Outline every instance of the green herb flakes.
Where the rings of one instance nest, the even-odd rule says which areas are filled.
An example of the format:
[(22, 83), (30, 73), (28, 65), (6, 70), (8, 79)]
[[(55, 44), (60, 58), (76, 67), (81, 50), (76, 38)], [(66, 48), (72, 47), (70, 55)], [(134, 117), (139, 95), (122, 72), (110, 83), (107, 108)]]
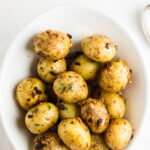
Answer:
[(64, 40), (64, 38), (65, 37), (61, 36), (61, 39)]
[(48, 107), (49, 111), (51, 107), (49, 104)]
[(70, 82), (68, 85), (68, 89), (71, 90), (72, 88), (72, 84)]

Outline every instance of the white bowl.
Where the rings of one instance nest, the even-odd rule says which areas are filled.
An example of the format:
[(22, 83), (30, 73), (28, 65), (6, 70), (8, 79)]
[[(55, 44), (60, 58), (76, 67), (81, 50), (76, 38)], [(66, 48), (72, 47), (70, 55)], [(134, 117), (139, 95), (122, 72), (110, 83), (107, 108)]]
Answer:
[(32, 50), (33, 38), (37, 33), (48, 29), (52, 29), (61, 31), (66, 33), (70, 33), (73, 37), (74, 49), (80, 49), (80, 42), (85, 36), (97, 33), (104, 34), (110, 37), (118, 47), (117, 56), (118, 56), (127, 61), (130, 67), (133, 71), (133, 83), (126, 88), (125, 92), (125, 96), (127, 100), (126, 118), (131, 122), (135, 130), (134, 137), (127, 148), (129, 150), (131, 150), (133, 145), (136, 144), (136, 138), (139, 132), (142, 125), (144, 114), (146, 107), (146, 102), (148, 99), (147, 80), (148, 82), (147, 70), (145, 66), (144, 58), (139, 47), (135, 41), (133, 37), (126, 28), (110, 15), (104, 12), (98, 11), (84, 6), (76, 5), (61, 5), (50, 10), (40, 16), (29, 24), (16, 38), (7, 52), (1, 67), (1, 76), (0, 80), (1, 94), (0, 105), (2, 122), (9, 138), (16, 150), (26, 150), (31, 149), (32, 141), (32, 136), (26, 128), (24, 122), (24, 114), (23, 112), (16, 102), (14, 94), (16, 86), (21, 80), (27, 77), (31, 77), (36, 75), (36, 69), (37, 57), (34, 51)]

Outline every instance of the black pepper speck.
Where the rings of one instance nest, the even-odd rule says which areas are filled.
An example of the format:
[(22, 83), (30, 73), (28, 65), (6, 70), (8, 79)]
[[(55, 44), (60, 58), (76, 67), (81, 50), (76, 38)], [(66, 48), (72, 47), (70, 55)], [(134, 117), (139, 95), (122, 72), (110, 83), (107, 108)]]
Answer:
[(101, 117), (97, 122), (97, 125), (100, 126), (102, 122), (102, 121)]

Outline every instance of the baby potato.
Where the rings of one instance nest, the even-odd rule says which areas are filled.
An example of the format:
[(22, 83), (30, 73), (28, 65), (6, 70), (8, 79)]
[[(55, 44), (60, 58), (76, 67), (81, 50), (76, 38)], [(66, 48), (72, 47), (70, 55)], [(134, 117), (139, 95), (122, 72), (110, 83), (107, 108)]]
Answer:
[(67, 54), (68, 53), (70, 48), (72, 47), (72, 43), (70, 39), (71, 36), (60, 32), (51, 30), (46, 30), (48, 31), (42, 32), (36, 35), (34, 42), (34, 46), (33, 46), (35, 51), (42, 57), (46, 57), (52, 60), (56, 60), (62, 58), (64, 58)]
[(90, 150), (109, 150), (109, 149), (104, 140), (102, 135), (92, 134), (91, 137), (91, 145), (89, 149)]
[(115, 46), (111, 40), (107, 37), (103, 35), (101, 35), (95, 34), (97, 35), (90, 36), (83, 39), (81, 45), (83, 51), (86, 56), (93, 60), (100, 62), (107, 62), (113, 59), (116, 53), (116, 49)]
[(106, 143), (111, 149), (116, 150), (120, 150), (125, 148), (129, 142), (131, 138), (132, 134), (132, 129), (131, 125), (127, 120), (122, 118), (123, 119), (116, 119), (112, 120), (112, 121), (109, 126), (105, 133), (105, 141)]
[(99, 76), (99, 86), (103, 89), (108, 92), (117, 92), (121, 90), (125, 89), (125, 88), (127, 84), (127, 83), (131, 83), (131, 79), (132, 73), (128, 66), (128, 65), (125, 61), (118, 58), (114, 59), (110, 62), (105, 65), (100, 75)]
[(104, 92), (101, 99), (100, 100), (104, 101), (104, 103), (108, 110), (110, 119), (121, 118), (125, 115), (125, 107), (126, 109), (124, 98), (118, 93), (112, 93)]
[(37, 135), (34, 139), (33, 149), (31, 150), (69, 150), (69, 148), (62, 143), (59, 137), (56, 132), (46, 132), (48, 133), (44, 133), (40, 135)]
[(40, 134), (47, 131), (50, 128), (57, 122), (59, 115), (58, 108), (53, 104), (48, 102), (45, 102), (41, 103), (30, 109), (27, 113), (25, 117), (25, 123), (27, 127), (30, 131), (31, 132), (34, 134)]
[(98, 71), (100, 66), (100, 63), (96, 62), (95, 62), (87, 57), (88, 56), (82, 55), (81, 55), (77, 57), (73, 62), (71, 66), (70, 70), (74, 71), (81, 75), (85, 80), (95, 80), (97, 76)]
[(21, 82), (20, 83), (17, 88), (16, 90), (16, 94), (17, 100), (20, 105), (23, 109), (28, 110), (36, 104), (43, 101), (47, 101), (46, 87), (44, 83), (40, 80), (37, 78), (27, 78)]
[(110, 119), (121, 118), (125, 115), (125, 111), (126, 107), (125, 105), (125, 101), (121, 92), (114, 93), (106, 92), (103, 90), (99, 88), (97, 88), (94, 92), (93, 97), (98, 99), (102, 101), (104, 103), (108, 110)]
[(60, 102), (62, 103), (58, 103), (57, 105), (59, 109), (60, 119), (63, 120), (64, 119), (75, 118), (79, 117), (80, 112), (79, 107), (78, 108), (76, 104), (72, 104), (66, 103)]
[(51, 60), (46, 58), (40, 57), (39, 62), (38, 60), (37, 71), (39, 75), (42, 80), (48, 83), (52, 83), (56, 78), (58, 74), (59, 75), (61, 73), (65, 72), (67, 68), (66, 61), (63, 57), (63, 59), (55, 60)]
[(58, 134), (62, 141), (72, 150), (88, 150), (90, 146), (91, 142), (91, 137), (88, 127), (84, 124), (80, 118), (76, 118), (78, 119), (68, 119), (61, 121), (61, 122), (58, 126)]
[(88, 88), (86, 83), (82, 77), (82, 76), (76, 73), (71, 71), (66, 71), (68, 72), (65, 72), (59, 75), (55, 81), (54, 82), (53, 86), (55, 94), (64, 102), (67, 103), (77, 103), (79, 101), (86, 99), (88, 94)]
[(81, 117), (86, 123), (91, 130), (92, 132), (96, 133), (100, 133), (104, 132), (107, 128), (109, 123), (109, 116), (106, 108), (104, 104), (99, 100), (94, 99), (90, 98), (89, 99), (84, 101), (81, 105)]

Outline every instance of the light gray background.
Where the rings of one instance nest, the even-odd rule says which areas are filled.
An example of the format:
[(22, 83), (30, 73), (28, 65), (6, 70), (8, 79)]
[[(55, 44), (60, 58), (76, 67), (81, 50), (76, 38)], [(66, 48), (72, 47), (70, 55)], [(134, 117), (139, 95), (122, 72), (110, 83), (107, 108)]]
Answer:
[[(143, 49), (142, 49), (144, 53), (148, 63), (150, 64), (150, 47), (147, 43), (142, 32), (140, 24), (140, 14), (142, 10), (150, 1), (148, 0), (0, 0), (0, 64), (1, 62), (4, 54), (7, 49), (13, 40), (16, 36), (30, 21), (43, 12), (58, 4), (65, 3), (79, 3), (91, 5), (98, 8), (106, 11), (106, 10), (117, 18), (126, 25), (129, 29), (135, 36), (141, 45), (142, 45)], [(150, 139), (149, 129), (150, 123), (150, 118), (146, 118), (146, 123), (143, 129), (139, 144), (139, 149), (137, 150), (150, 150), (150, 143), (148, 139)], [(0, 150), (14, 150), (6, 136), (0, 121)]]

